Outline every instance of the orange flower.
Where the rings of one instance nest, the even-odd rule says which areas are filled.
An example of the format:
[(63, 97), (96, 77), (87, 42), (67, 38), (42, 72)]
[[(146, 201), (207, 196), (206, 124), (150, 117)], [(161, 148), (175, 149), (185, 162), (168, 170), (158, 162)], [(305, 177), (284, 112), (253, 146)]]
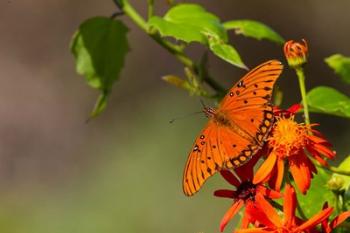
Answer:
[[(335, 156), (335, 152), (328, 149), (331, 145), (321, 136), (319, 132), (311, 128), (314, 125), (306, 126), (307, 125), (297, 123), (294, 119), (294, 114), (299, 110), (300, 106), (293, 105), (291, 108), (286, 111), (277, 110), (275, 113), (276, 117), (276, 122), (273, 129), (272, 134), (268, 140), (267, 146), (269, 154), (264, 162), (260, 167), (256, 173), (253, 182), (255, 184), (268, 181), (271, 187), (278, 191), (280, 190), (284, 175), (285, 165), (288, 165), (290, 171), (297, 186), (304, 195), (310, 186), (313, 173), (317, 173), (315, 166), (307, 155), (309, 154), (323, 165), (326, 166), (328, 165), (323, 156), (332, 160)], [(313, 134), (309, 134), (311, 130)]]
[(298, 67), (302, 65), (307, 62), (308, 48), (308, 47), (307, 43), (305, 39), (302, 39), (302, 43), (296, 42), (292, 40), (287, 41), (284, 45), (284, 53), (290, 67), (294, 67), (292, 68)]
[(217, 190), (214, 193), (215, 196), (220, 197), (230, 198), (234, 200), (233, 204), (225, 214), (220, 224), (220, 231), (222, 232), (227, 224), (245, 204), (245, 211), (242, 220), (242, 228), (248, 227), (249, 223), (254, 223), (255, 219), (248, 214), (251, 210), (256, 208), (256, 196), (260, 196), (260, 201), (266, 197), (273, 199), (280, 198), (281, 194), (275, 191), (267, 189), (266, 187), (261, 184), (254, 184), (251, 182), (253, 177), (253, 168), (255, 164), (259, 158), (259, 156), (256, 156), (243, 166), (239, 167), (234, 170), (237, 176), (227, 170), (223, 170), (220, 172), (227, 182), (234, 186), (236, 190), (229, 190), (225, 189)]
[[(323, 221), (322, 222), (322, 233), (330, 233), (338, 226), (348, 218), (350, 217), (350, 211), (347, 211), (340, 214), (336, 217), (335, 217), (330, 223), (328, 217)], [(327, 209), (328, 207), (328, 203), (326, 202), (323, 207), (323, 209)]]
[(288, 184), (285, 189), (285, 196), (283, 208), (284, 218), (281, 219), (280, 215), (276, 211), (270, 203), (264, 199), (259, 200), (262, 196), (257, 196), (256, 198), (259, 204), (256, 209), (251, 212), (251, 216), (257, 220), (260, 224), (260, 226), (255, 228), (241, 229), (237, 230), (236, 233), (297, 233), (308, 232), (312, 230), (317, 225), (329, 217), (333, 210), (333, 208), (326, 208), (324, 209), (314, 216), (306, 221), (301, 220), (295, 216), (295, 210), (297, 205), (298, 205), (294, 188)]

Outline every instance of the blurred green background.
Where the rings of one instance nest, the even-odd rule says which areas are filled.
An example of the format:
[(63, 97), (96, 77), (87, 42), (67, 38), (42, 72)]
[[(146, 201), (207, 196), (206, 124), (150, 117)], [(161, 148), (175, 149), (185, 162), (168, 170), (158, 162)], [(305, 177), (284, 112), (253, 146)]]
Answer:
[[(189, 117), (172, 124), (167, 122), (174, 117), (200, 110), (199, 100), (162, 82), (159, 77), (166, 74), (183, 75), (182, 66), (171, 56), (126, 19), (130, 31), (129, 35), (131, 51), (128, 55), (120, 81), (115, 85), (107, 110), (101, 116), (85, 125), (85, 121), (98, 93), (88, 87), (75, 71), (73, 58), (69, 52), (70, 38), (82, 20), (98, 15), (110, 16), (116, 10), (112, 1), (80, 0), (35, 0), (1, 0), (0, 5), (0, 81), (0, 231), (8, 233), (49, 233), (176, 232), (218, 232), (219, 221), (232, 202), (212, 197), (212, 192), (219, 187), (229, 187), (217, 176), (210, 179), (200, 192), (192, 198), (183, 196), (181, 185), (183, 168), (194, 139), (206, 120), (204, 116)], [(200, 3), (223, 19), (255, 19), (266, 23), (287, 39), (307, 39), (310, 46), (310, 64), (306, 67), (308, 88), (320, 85), (329, 85), (349, 94), (350, 88), (344, 85), (323, 62), (323, 58), (337, 52), (350, 55), (349, 37), (350, 2), (346, 0), (333, 1), (319, 0), (298, 1), (256, 0), (239, 1), (225, 0), (217, 1), (205, 0), (199, 1), (185, 1)], [(240, 52), (245, 62), (250, 68), (273, 57), (284, 61), (281, 48), (269, 42), (261, 42), (232, 35), (230, 40)], [(321, 115), (312, 115), (312, 121), (321, 123), (319, 128), (334, 145), (340, 158), (349, 152), (350, 125), (348, 120)], [(212, 56), (210, 56), (210, 67), (212, 74), (229, 88), (244, 72)], [(278, 83), (284, 92), (286, 107), (300, 99), (296, 78), (291, 70), (286, 69)], [(204, 52), (200, 46), (190, 46), (188, 52), (197, 59)], [(156, 5), (158, 15), (166, 11), (166, 0), (157, 0)], [(145, 14), (146, 1), (133, 0), (136, 8)], [(234, 223), (230, 224), (225, 232), (232, 232)]]

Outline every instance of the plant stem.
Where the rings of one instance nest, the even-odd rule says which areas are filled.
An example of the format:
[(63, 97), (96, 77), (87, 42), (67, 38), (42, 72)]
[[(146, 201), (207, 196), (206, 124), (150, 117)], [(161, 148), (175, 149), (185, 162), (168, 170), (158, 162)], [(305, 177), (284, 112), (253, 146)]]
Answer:
[(128, 17), (129, 16), (132, 21), (143, 30), (146, 32), (148, 32), (148, 26), (145, 20), (144, 19), (135, 9), (129, 2), (128, 0), (121, 0), (122, 9), (125, 13)]
[(298, 77), (299, 84), (302, 100), (302, 101), (304, 112), (305, 121), (306, 125), (310, 125), (310, 121), (308, 107), (306, 96), (305, 79), (305, 77), (304, 72), (302, 67), (298, 67), (295, 69)]
[(283, 211), (283, 206), (275, 201), (273, 200), (270, 201), (270, 202), (272, 206), (280, 210), (281, 211)]
[(337, 174), (348, 176), (350, 176), (350, 171), (346, 170), (343, 170), (337, 167), (331, 166), (332, 165), (326, 166), (324, 166), (319, 163), (316, 159), (312, 158), (309, 157), (317, 167), (322, 168), (322, 169), (330, 171)]
[(148, 0), (148, 19), (150, 19), (154, 14), (154, 0)]
[(340, 175), (350, 176), (350, 171), (343, 170), (333, 166), (330, 166), (326, 167), (322, 167), (328, 170), (334, 172), (332, 173), (342, 174)]
[(301, 218), (305, 220), (308, 219), (304, 213), (304, 212), (299, 204), (297, 204), (297, 210), (300, 215)]
[[(117, 6), (122, 8), (121, 9), (133, 22), (150, 36), (154, 40), (165, 49), (176, 57), (178, 61), (179, 61), (185, 66), (191, 69), (197, 74), (199, 73), (197, 65), (183, 52), (183, 48), (168, 41), (164, 40), (156, 33), (151, 32), (148, 27), (147, 23), (145, 20), (136, 10), (129, 2), (128, 0), (114, 0)], [(224, 88), (216, 81), (207, 74), (203, 79), (208, 85), (216, 91), (220, 93), (226, 92)], [(149, 6), (151, 1), (153, 7), (153, 0), (148, 0)]]

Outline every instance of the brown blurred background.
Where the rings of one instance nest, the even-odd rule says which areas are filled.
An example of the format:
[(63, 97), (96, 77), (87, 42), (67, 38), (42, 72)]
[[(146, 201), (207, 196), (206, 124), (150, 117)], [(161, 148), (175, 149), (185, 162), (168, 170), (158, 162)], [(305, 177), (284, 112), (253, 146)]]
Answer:
[[(197, 99), (162, 82), (159, 77), (166, 74), (182, 74), (182, 66), (171, 56), (131, 23), (129, 19), (122, 17), (131, 29), (129, 35), (131, 51), (128, 55), (120, 80), (115, 86), (106, 111), (98, 118), (86, 125), (85, 121), (98, 93), (87, 86), (82, 78), (75, 73), (74, 61), (69, 51), (69, 44), (72, 34), (83, 20), (98, 15), (109, 16), (116, 11), (112, 1), (24, 0), (0, 0), (0, 81), (0, 232), (67, 233), (155, 232), (218, 232), (218, 225), (223, 214), (230, 205), (230, 201), (213, 198), (212, 191), (223, 184), (219, 177), (212, 178), (198, 195), (192, 198), (183, 197), (181, 186), (182, 172), (189, 148), (206, 119), (201, 115), (169, 124), (170, 118), (202, 109)], [(350, 94), (350, 87), (343, 84), (323, 62), (323, 58), (337, 52), (350, 55), (349, 37), (350, 2), (346, 0), (333, 1), (319, 0), (292, 1), (256, 0), (236, 1), (228, 0), (186, 1), (200, 3), (226, 21), (232, 19), (250, 19), (259, 20), (270, 26), (287, 39), (307, 39), (310, 46), (309, 64), (306, 69), (308, 89), (318, 85), (327, 85), (338, 88), (346, 94)], [(281, 48), (269, 42), (249, 39), (231, 34), (231, 42), (239, 51), (249, 68), (271, 58), (283, 59)], [(319, 128), (334, 145), (340, 157), (349, 153), (350, 120), (322, 115), (312, 115), (312, 121), (322, 124)], [(211, 73), (229, 88), (244, 72), (212, 56), (210, 60)], [(284, 108), (300, 100), (296, 78), (292, 71), (286, 70), (278, 82), (285, 95)], [(199, 46), (190, 46), (188, 52), (197, 59), (204, 50)], [(166, 9), (165, 0), (157, 0), (156, 5), (158, 14), (163, 14)], [(133, 0), (134, 5), (144, 14), (146, 1)]]

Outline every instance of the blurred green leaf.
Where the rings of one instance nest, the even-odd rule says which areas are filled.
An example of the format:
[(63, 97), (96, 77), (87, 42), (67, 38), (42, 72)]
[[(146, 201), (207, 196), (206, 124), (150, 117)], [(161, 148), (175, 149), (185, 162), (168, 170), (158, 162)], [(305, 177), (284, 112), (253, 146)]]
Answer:
[(95, 17), (87, 20), (82, 23), (72, 39), (71, 50), (75, 58), (76, 64), (76, 69), (79, 74), (84, 76), (88, 84), (92, 87), (101, 91), (101, 95), (98, 99), (94, 109), (91, 114), (91, 118), (99, 114), (104, 110), (107, 102), (107, 98), (114, 82), (119, 78), (119, 74), (124, 64), (124, 60), (129, 48), (127, 38), (126, 36), (128, 31), (127, 27), (120, 21), (104, 17)]
[(209, 38), (209, 47), (212, 52), (219, 57), (228, 62), (236, 66), (244, 69), (248, 69), (242, 61), (239, 54), (236, 49), (232, 46), (228, 44), (226, 44), (222, 41), (219, 39), (213, 38)]
[(192, 86), (188, 81), (181, 78), (175, 75), (167, 75), (162, 77), (162, 79), (168, 83), (174, 86), (184, 89), (188, 91), (192, 91), (193, 87)]
[(260, 22), (252, 20), (234, 20), (226, 22), (222, 25), (228, 30), (232, 30), (231, 29), (235, 30), (235, 33), (245, 35), (243, 36), (254, 38), (259, 40), (264, 39), (269, 40), (273, 42), (275, 42), (279, 44), (283, 44), (285, 40), (277, 33), (269, 27), (266, 25)]
[(283, 100), (283, 93), (281, 89), (278, 85), (275, 85), (275, 87), (273, 91), (273, 104), (276, 106), (280, 106), (282, 104)]
[(322, 210), (323, 204), (327, 201), (330, 206), (334, 206), (334, 202), (335, 198), (333, 192), (327, 188), (327, 181), (331, 178), (331, 174), (322, 169), (318, 169), (318, 173), (314, 177), (311, 182), (311, 186), (306, 195), (301, 194), (299, 190), (297, 189), (298, 200), (301, 207), (304, 213), (308, 217), (310, 217)]
[(185, 74), (187, 78), (187, 80), (185, 80), (175, 75), (167, 75), (162, 77), (162, 79), (172, 85), (188, 91), (190, 95), (193, 95), (204, 96), (208, 97), (209, 95), (201, 86), (198, 82), (197, 79), (198, 78), (190, 69), (186, 67), (185, 70)]
[(340, 54), (335, 54), (325, 59), (325, 61), (335, 72), (335, 73), (339, 75), (343, 81), (349, 84), (350, 84), (350, 57), (347, 57)]
[(88, 121), (93, 118), (97, 116), (104, 111), (107, 105), (107, 99), (109, 95), (109, 93), (107, 93), (104, 91), (102, 91), (97, 100), (88, 120)]
[(192, 4), (180, 4), (173, 7), (167, 12), (163, 18), (155, 16), (149, 20), (148, 24), (152, 29), (152, 27), (159, 31), (162, 36), (170, 36), (175, 38), (189, 43), (194, 41), (199, 42), (203, 44), (207, 44), (207, 37), (208, 35), (219, 38), (226, 42), (227, 40), (227, 34), (225, 29), (221, 24), (219, 19), (214, 15), (208, 12), (202, 7), (200, 5)]
[(347, 96), (332, 88), (324, 86), (320, 86), (313, 89), (307, 94), (307, 99), (309, 107), (310, 105), (310, 110), (314, 112), (324, 113), (338, 116), (350, 118), (350, 98)]

